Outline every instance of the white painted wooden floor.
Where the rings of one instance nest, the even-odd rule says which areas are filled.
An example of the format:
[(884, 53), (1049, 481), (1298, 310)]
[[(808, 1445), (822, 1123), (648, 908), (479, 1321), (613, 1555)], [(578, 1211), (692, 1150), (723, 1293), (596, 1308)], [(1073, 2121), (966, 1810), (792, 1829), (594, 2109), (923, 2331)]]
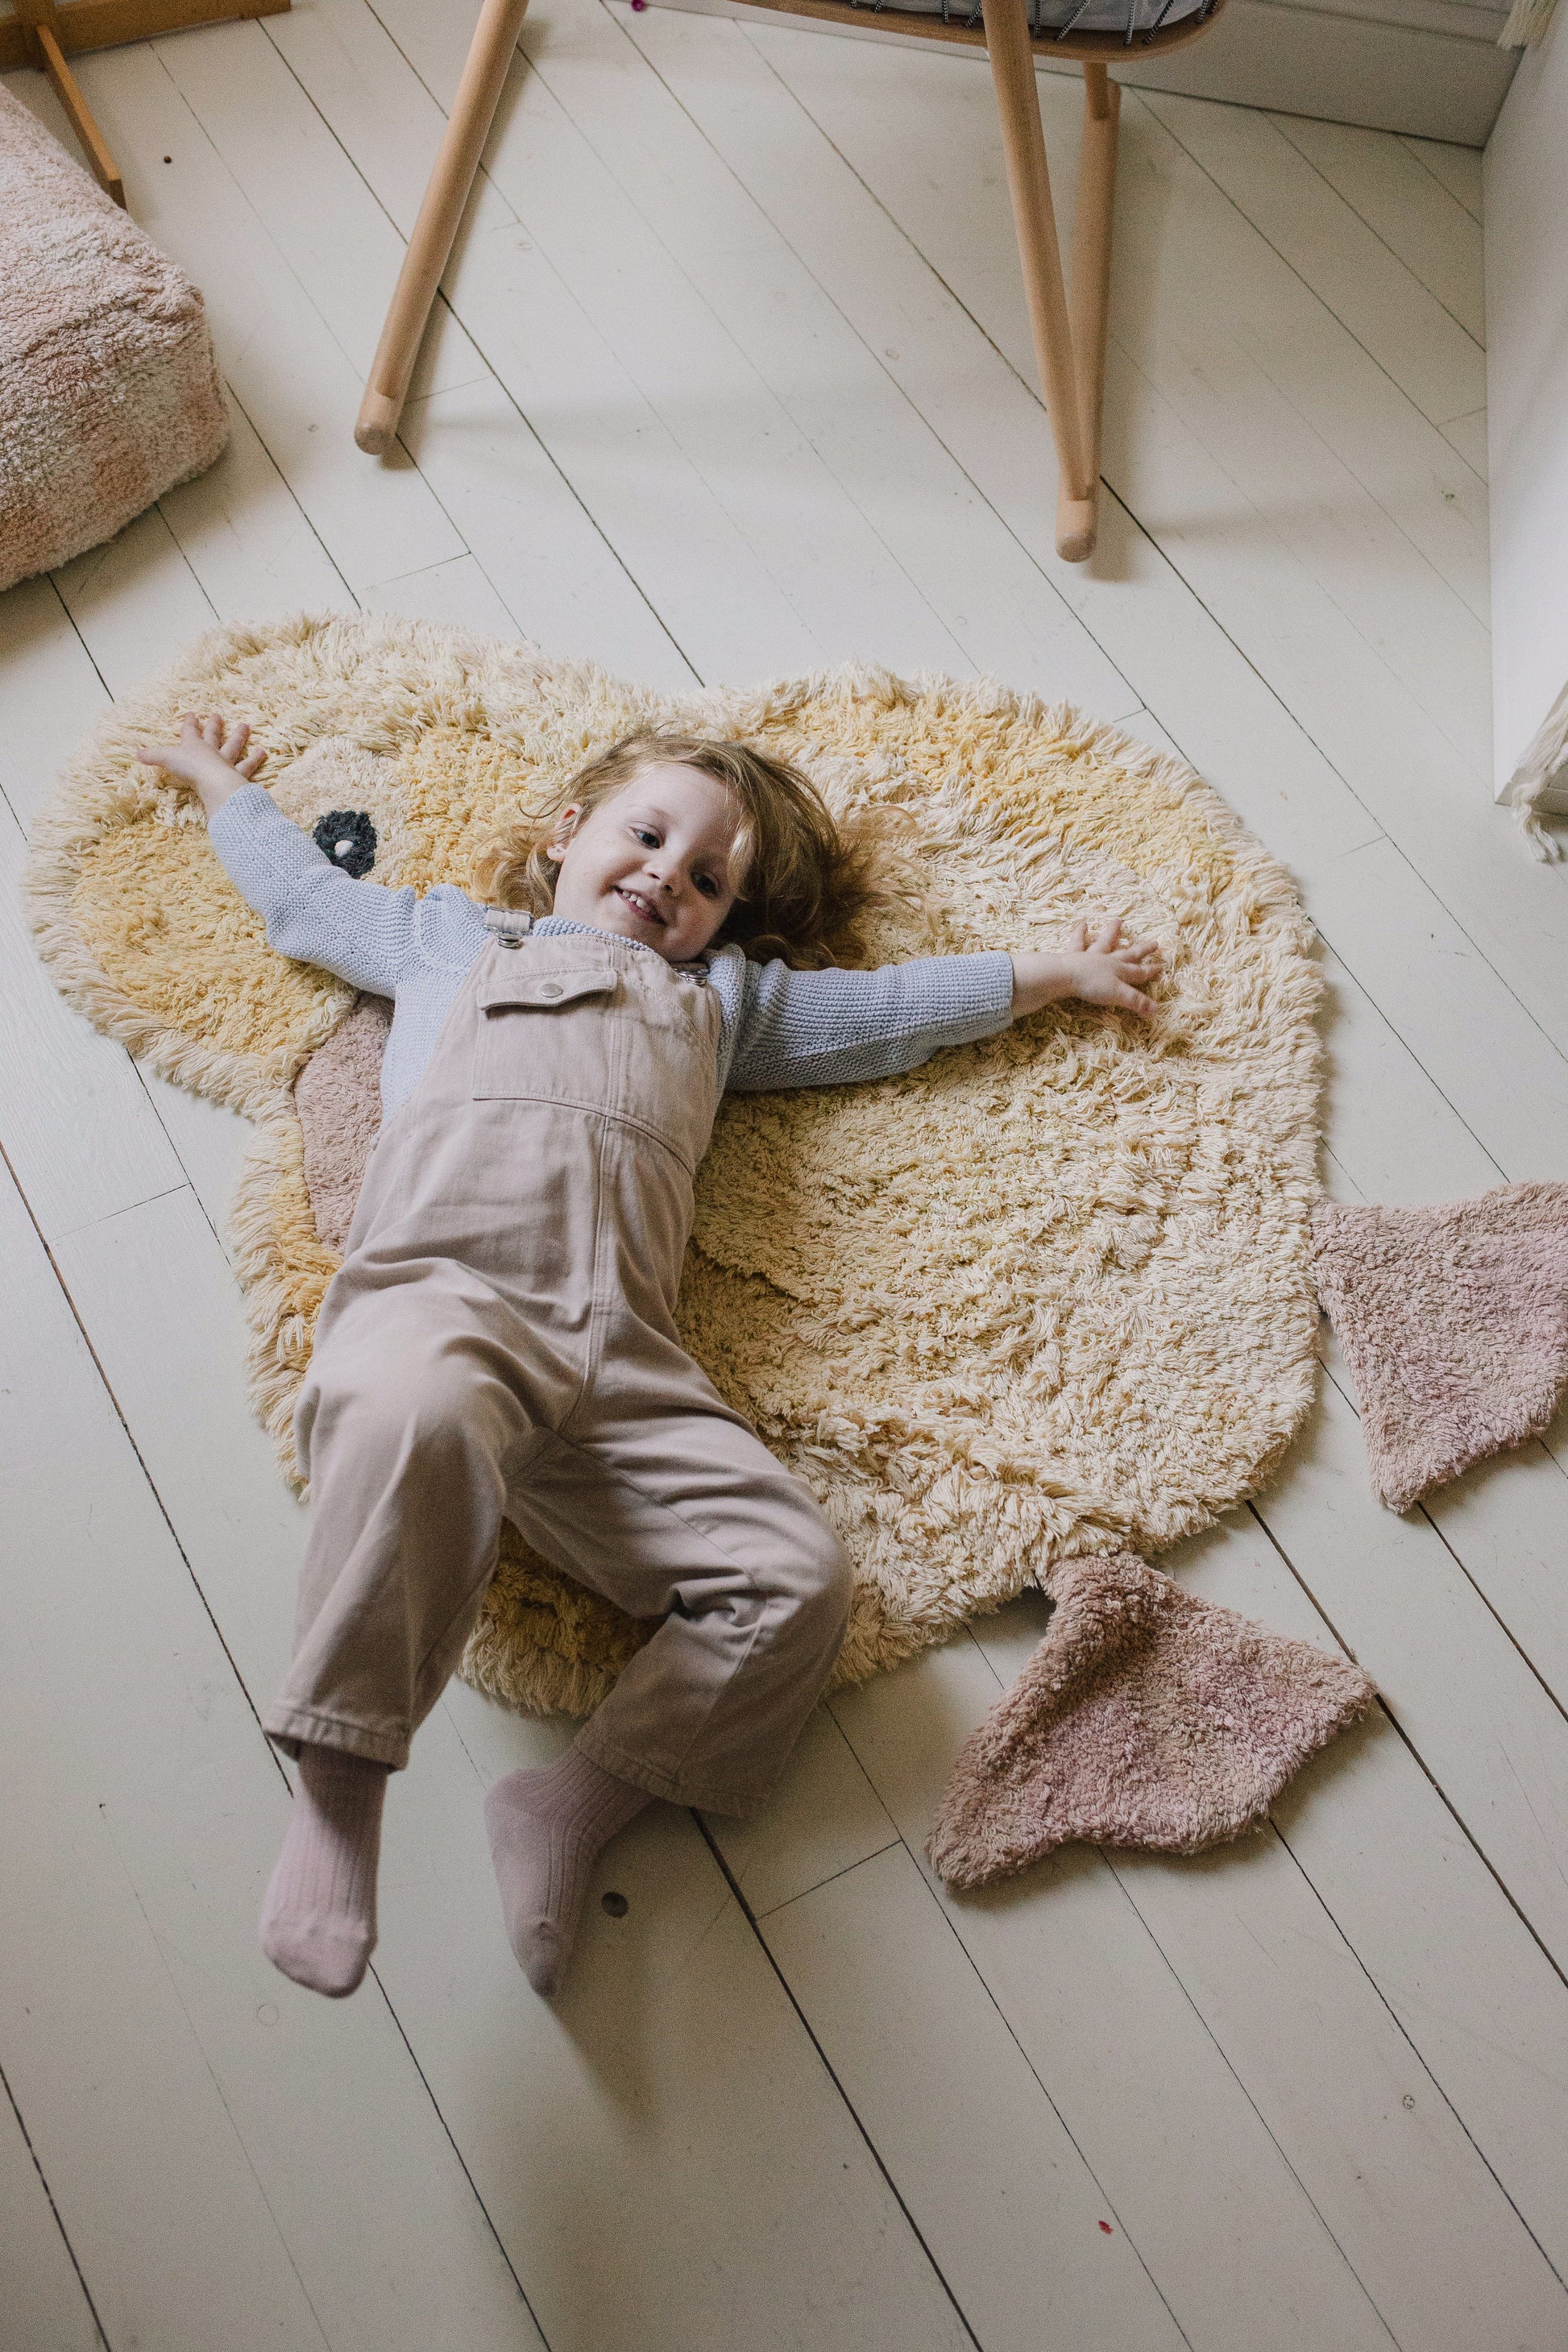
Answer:
[[(1568, 2311), (1568, 1429), (1397, 1521), (1371, 1501), (1351, 1395), (1329, 1347), (1321, 1407), (1276, 1487), (1183, 1559), (1194, 1590), (1358, 1655), (1382, 1685), (1384, 1710), (1300, 1779), (1265, 1836), (1198, 1863), (1073, 1852), (990, 1899), (944, 1899), (920, 1853), (956, 1744), (1025, 1660), (1040, 1622), (1026, 1603), (818, 1716), (770, 1818), (742, 1833), (658, 1810), (614, 1849), (568, 1991), (553, 2011), (532, 1997), (504, 1946), (479, 1813), (487, 1780), (559, 1740), (453, 1687), (393, 1792), (375, 1980), (342, 2007), (296, 1992), (260, 1959), (252, 1924), (289, 1801), (255, 1717), (285, 1654), (301, 1525), (243, 1403), (239, 1307), (221, 1243), (238, 1126), (149, 1081), (59, 1005), (25, 945), (12, 882), (0, 898), (5, 1563), (0, 2341), (8, 2352), (1563, 2352)], [(584, 0), (538, 0), (395, 463), (377, 468), (350, 441), (362, 379), (476, 14), (473, 0), (304, 0), (291, 14), (81, 60), (139, 217), (205, 289), (235, 412), (230, 455), (107, 547), (0, 600), (0, 839), (11, 875), (59, 761), (101, 708), (209, 624), (355, 602), (525, 635), (656, 682), (752, 678), (846, 656), (1008, 677), (1179, 746), (1300, 876), (1333, 973), (1329, 1181), (1341, 1197), (1425, 1202), (1568, 1170), (1568, 869), (1535, 866), (1489, 800), (1479, 158), (1461, 151), (1158, 97), (1126, 102), (1101, 557), (1069, 572), (1050, 552), (1055, 482), (1033, 377), (984, 62)], [(1044, 81), (1052, 152), (1072, 163), (1072, 86)]]

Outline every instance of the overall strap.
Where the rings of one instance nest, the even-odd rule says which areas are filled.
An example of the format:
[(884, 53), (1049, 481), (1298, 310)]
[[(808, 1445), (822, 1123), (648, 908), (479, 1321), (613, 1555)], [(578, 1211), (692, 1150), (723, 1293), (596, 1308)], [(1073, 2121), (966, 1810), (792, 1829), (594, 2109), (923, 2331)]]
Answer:
[(534, 918), (528, 911), (496, 908), (487, 908), (483, 910), (486, 930), (501, 943), (512, 946), (520, 945), (531, 930)]

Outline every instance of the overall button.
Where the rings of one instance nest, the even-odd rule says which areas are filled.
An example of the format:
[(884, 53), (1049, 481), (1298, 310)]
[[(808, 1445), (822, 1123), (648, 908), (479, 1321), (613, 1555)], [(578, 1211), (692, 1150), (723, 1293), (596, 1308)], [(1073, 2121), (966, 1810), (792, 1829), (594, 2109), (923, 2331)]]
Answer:
[(559, 999), (563, 993), (561, 983), (546, 981), (540, 985), (539, 993), (543, 999)]
[(520, 949), (523, 942), (521, 939), (509, 933), (499, 934), (499, 945), (508, 950)]

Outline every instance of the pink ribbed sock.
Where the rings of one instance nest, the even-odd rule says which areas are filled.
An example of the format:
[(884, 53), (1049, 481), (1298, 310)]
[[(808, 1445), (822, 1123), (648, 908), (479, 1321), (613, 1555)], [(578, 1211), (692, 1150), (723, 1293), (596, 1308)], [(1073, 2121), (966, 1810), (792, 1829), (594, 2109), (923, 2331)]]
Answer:
[(298, 1983), (331, 1997), (346, 1996), (362, 1982), (376, 1937), (376, 1883), (383, 1809), (389, 1773), (384, 1766), (343, 1751), (309, 1744), (300, 1749), (297, 1790), (288, 1833), (265, 1896), (260, 1919), (261, 1947), (275, 1966)]
[(550, 1769), (516, 1770), (494, 1784), (486, 1799), (484, 1811), (509, 1939), (517, 1958), (535, 1990), (547, 1998), (557, 1991), (568, 1959), (594, 1863), (605, 1843), (651, 1801), (647, 1792), (599, 1769), (574, 1745)]

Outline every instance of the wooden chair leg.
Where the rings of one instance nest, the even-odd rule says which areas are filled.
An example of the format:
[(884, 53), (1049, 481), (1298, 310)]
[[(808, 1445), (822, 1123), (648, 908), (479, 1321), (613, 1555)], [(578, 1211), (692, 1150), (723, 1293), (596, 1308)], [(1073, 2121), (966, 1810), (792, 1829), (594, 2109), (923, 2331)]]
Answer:
[(1026, 0), (986, 0), (984, 19), (1020, 258), (1041, 384), (1053, 432), (1058, 464), (1058, 551), (1065, 561), (1084, 562), (1093, 551), (1098, 527), (1100, 426), (1108, 310), (1110, 240), (1120, 92), (1100, 62), (1085, 63), (1085, 122), (1073, 249), (1071, 312), (1063, 281)]
[(1084, 561), (1091, 554), (1097, 539), (1102, 415), (1121, 89), (1100, 62), (1084, 63), (1085, 110), (1079, 172), (1071, 268), (1070, 314), (1079, 418), (1084, 446), (1089, 496), (1081, 500), (1070, 496), (1064, 478), (1058, 492), (1057, 548), (1064, 561)]
[(354, 440), (368, 455), (384, 455), (394, 440), (420, 343), (470, 190), (522, 24), (528, 0), (485, 0), (455, 102), (390, 304), (356, 424)]
[(1025, 0), (987, 0), (984, 20), (1019, 253), (1040, 379), (1056, 446), (1062, 494), (1082, 503), (1091, 493), (1079, 409), (1074, 358)]

